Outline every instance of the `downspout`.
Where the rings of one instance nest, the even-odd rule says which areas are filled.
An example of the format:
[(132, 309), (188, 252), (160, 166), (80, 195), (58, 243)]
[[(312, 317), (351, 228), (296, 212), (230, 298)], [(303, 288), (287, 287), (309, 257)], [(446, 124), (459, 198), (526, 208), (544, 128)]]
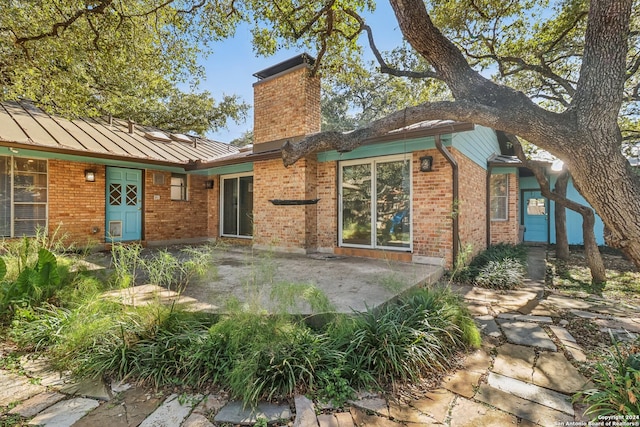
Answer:
[(442, 145), (441, 136), (438, 134), (435, 135), (435, 144), (437, 149), (445, 158), (452, 168), (452, 206), (455, 210), (452, 214), (452, 235), (453, 245), (452, 247), (453, 263), (454, 267), (458, 259), (459, 226), (459, 212), (457, 212), (458, 208), (459, 190), (459, 168), (455, 159), (449, 151)]
[(485, 206), (486, 210), (485, 214), (486, 228), (486, 242), (485, 246), (488, 248), (491, 242), (491, 181), (490, 183), (493, 165), (489, 163), (487, 168), (486, 183), (486, 197)]

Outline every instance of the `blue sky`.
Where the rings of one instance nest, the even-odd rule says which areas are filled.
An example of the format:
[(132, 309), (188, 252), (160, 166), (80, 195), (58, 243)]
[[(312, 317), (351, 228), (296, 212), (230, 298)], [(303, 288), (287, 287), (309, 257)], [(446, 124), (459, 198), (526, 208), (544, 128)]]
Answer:
[[(302, 52), (294, 51), (280, 51), (269, 57), (256, 56), (253, 50), (248, 26), (243, 26), (237, 29), (235, 37), (213, 45), (213, 54), (206, 58), (202, 59), (201, 63), (205, 67), (206, 81), (202, 82), (199, 89), (210, 91), (216, 100), (220, 100), (225, 94), (230, 95), (235, 94), (241, 97), (243, 101), (251, 105), (253, 101), (253, 85), (256, 81), (254, 73), (283, 61)], [(375, 12), (365, 16), (368, 24), (372, 27), (376, 43), (381, 50), (388, 50), (400, 45), (402, 38), (395, 16), (388, 2), (384, 1), (378, 4)], [(237, 125), (231, 122), (227, 128), (206, 136), (224, 142), (228, 142), (240, 136), (244, 131), (251, 130), (253, 125), (253, 111), (252, 108), (245, 124)], [(365, 48), (367, 58), (373, 58), (369, 53), (369, 49)], [(361, 36), (361, 43), (366, 43), (366, 39)], [(314, 56), (316, 52), (307, 52)]]

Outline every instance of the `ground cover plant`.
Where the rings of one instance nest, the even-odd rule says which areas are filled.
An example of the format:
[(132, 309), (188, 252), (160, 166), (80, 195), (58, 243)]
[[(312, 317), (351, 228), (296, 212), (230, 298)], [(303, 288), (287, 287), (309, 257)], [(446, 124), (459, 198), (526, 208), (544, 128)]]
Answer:
[[(397, 301), (378, 309), (350, 315), (334, 315), (322, 326), (312, 327), (302, 318), (282, 310), (267, 312), (262, 308), (232, 300), (223, 314), (184, 312), (177, 305), (167, 306), (158, 302), (143, 306), (124, 305), (102, 297), (103, 290), (133, 285), (137, 275), (184, 278), (166, 253), (160, 252), (155, 274), (144, 270), (145, 259), (133, 248), (126, 248), (120, 260), (116, 259), (112, 280), (100, 280), (85, 271), (70, 274), (47, 299), (16, 305), (6, 333), (23, 351), (35, 351), (46, 356), (57, 369), (71, 370), (77, 377), (127, 379), (157, 386), (195, 386), (214, 385), (228, 390), (231, 396), (251, 405), (259, 400), (288, 397), (295, 393), (306, 393), (321, 400), (333, 401), (339, 404), (352, 397), (358, 388), (378, 389), (432, 374), (440, 374), (449, 367), (455, 353), (480, 344), (480, 336), (462, 300), (446, 287), (414, 290)], [(304, 299), (318, 312), (326, 314), (330, 307), (317, 289), (295, 284), (280, 284), (271, 295), (275, 307), (296, 305), (290, 295)], [(259, 274), (264, 274), (265, 266), (259, 263)], [(182, 289), (183, 285), (172, 283), (174, 289)]]
[(588, 407), (585, 413), (595, 418), (599, 416), (613, 415), (632, 416), (640, 416), (640, 347), (629, 343), (618, 342), (612, 337), (614, 344), (607, 352), (595, 365), (594, 375), (590, 378), (595, 387), (576, 394), (575, 399), (583, 401)]
[(552, 286), (559, 290), (572, 294), (597, 294), (606, 298), (640, 305), (640, 272), (626, 259), (622, 253), (612, 248), (602, 247), (600, 251), (605, 266), (607, 279), (606, 283), (594, 286), (591, 282), (591, 276), (588, 268), (585, 263), (584, 248), (577, 246), (572, 246), (569, 261), (564, 261), (553, 258), (553, 251), (550, 251), (550, 262), (552, 269), (550, 278)]
[[(525, 245), (517, 245), (502, 243), (489, 247), (474, 257), (467, 265), (463, 265), (453, 272), (452, 279), (459, 282), (468, 283), (484, 287), (498, 289), (511, 289), (521, 285), (524, 279), (526, 271), (526, 263), (527, 251)], [(464, 264), (464, 260), (459, 260), (459, 264)]]

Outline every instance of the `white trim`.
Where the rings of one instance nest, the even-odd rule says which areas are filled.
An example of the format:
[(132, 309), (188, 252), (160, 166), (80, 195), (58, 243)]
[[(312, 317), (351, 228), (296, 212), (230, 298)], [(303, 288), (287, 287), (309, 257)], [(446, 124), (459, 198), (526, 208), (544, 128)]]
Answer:
[[(413, 232), (414, 228), (413, 221), (413, 158), (412, 153), (404, 153), (406, 154), (373, 157), (342, 161), (338, 162), (338, 247), (345, 247), (371, 249), (378, 249), (399, 252), (413, 252)], [(376, 188), (374, 184), (376, 181), (376, 164), (383, 163), (397, 162), (404, 161), (408, 162), (409, 168), (408, 174), (409, 184), (409, 212), (410, 218), (409, 245), (400, 247), (396, 246), (386, 246), (378, 245), (376, 241), (376, 213), (377, 208), (374, 196)], [(342, 191), (343, 175), (343, 169), (345, 166), (362, 165), (366, 164), (371, 165), (370, 171), (371, 175), (370, 191), (371, 197), (370, 210), (371, 226), (370, 241), (369, 245), (365, 245), (346, 243), (343, 240), (343, 195)]]

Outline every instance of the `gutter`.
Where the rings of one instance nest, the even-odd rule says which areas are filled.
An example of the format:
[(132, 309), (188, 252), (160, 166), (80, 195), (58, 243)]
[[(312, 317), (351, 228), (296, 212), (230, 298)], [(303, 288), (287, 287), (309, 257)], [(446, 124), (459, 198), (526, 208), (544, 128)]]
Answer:
[[(437, 149), (445, 158), (452, 168), (452, 207), (457, 210), (459, 195), (459, 168), (457, 162), (450, 152), (442, 145), (441, 137), (438, 133), (435, 137), (435, 144)], [(457, 212), (453, 212), (452, 223), (452, 237), (453, 243), (452, 247), (453, 265), (455, 266), (458, 257), (459, 245), (458, 246), (459, 238), (459, 213)]]

